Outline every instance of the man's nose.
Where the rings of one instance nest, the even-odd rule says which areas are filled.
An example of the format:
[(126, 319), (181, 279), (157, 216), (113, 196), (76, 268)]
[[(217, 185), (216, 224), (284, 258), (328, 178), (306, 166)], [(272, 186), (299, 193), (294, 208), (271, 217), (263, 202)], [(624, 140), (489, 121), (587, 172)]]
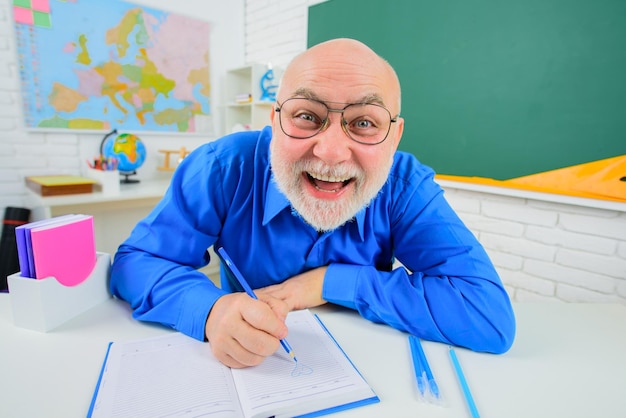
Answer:
[(343, 114), (330, 112), (328, 117), (327, 126), (313, 138), (316, 141), (313, 147), (313, 151), (314, 155), (329, 164), (336, 164), (344, 161), (350, 158), (352, 141), (345, 131), (342, 123), (343, 119)]

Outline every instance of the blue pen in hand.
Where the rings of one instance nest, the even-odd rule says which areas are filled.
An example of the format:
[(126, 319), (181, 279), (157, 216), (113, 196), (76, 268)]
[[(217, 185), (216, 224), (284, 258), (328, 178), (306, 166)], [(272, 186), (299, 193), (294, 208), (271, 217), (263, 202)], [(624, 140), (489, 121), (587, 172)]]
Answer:
[[(219, 248), (217, 251), (225, 265), (225, 267), (238, 282), (249, 296), (255, 299), (258, 299), (254, 292), (238, 269), (230, 257), (223, 248)], [(293, 350), (289, 344), (285, 339), (281, 339), (280, 342), (282, 346), (285, 350), (294, 360), (296, 362), (298, 361)]]

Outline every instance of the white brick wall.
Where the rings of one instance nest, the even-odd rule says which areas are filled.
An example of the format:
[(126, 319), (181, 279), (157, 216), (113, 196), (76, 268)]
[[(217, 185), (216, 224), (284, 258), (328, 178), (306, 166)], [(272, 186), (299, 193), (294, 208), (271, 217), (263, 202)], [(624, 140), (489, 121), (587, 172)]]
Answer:
[(11, 0), (0, 0), (0, 208), (4, 216), (4, 206), (20, 206), (22, 189), (20, 176), (16, 169), (16, 146), (25, 135), (17, 132), (17, 117), (19, 113), (18, 76), (16, 71), (15, 56), (12, 38), (12, 26), (10, 22), (9, 5)]
[(293, 57), (306, 49), (307, 41), (308, 6), (323, 2), (327, 0), (245, 0), (245, 21), (246, 25), (245, 42), (245, 57), (247, 63), (266, 63), (271, 62), (274, 66), (285, 67)]
[(503, 196), (467, 190), (461, 190), (445, 186), (447, 199), (468, 226), (485, 246), (513, 299), (519, 301), (557, 300), (573, 302), (616, 302), (626, 304), (626, 205), (620, 210), (602, 209), (542, 201), (538, 193), (536, 199)]

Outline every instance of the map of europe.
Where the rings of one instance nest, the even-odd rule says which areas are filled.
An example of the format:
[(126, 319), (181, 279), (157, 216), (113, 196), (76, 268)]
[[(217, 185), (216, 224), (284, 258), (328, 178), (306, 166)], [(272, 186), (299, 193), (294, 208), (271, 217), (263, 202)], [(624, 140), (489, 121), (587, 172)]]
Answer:
[(128, 130), (186, 132), (205, 131), (210, 112), (209, 41), (210, 23), (117, 0), (13, 0), (13, 13), (24, 105), (25, 124), (27, 128), (99, 130)]

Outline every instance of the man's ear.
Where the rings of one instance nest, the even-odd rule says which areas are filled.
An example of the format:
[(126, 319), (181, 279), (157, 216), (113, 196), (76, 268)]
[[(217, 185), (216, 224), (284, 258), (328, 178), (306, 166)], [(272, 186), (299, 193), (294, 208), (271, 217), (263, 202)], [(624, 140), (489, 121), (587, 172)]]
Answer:
[(395, 123), (395, 129), (393, 132), (393, 136), (394, 148), (397, 149), (399, 145), (403, 133), (404, 127), (404, 120), (402, 117), (398, 117), (396, 122)]
[(270, 119), (272, 126), (273, 126), (276, 115), (276, 113), (275, 106), (272, 106), (270, 114)]

